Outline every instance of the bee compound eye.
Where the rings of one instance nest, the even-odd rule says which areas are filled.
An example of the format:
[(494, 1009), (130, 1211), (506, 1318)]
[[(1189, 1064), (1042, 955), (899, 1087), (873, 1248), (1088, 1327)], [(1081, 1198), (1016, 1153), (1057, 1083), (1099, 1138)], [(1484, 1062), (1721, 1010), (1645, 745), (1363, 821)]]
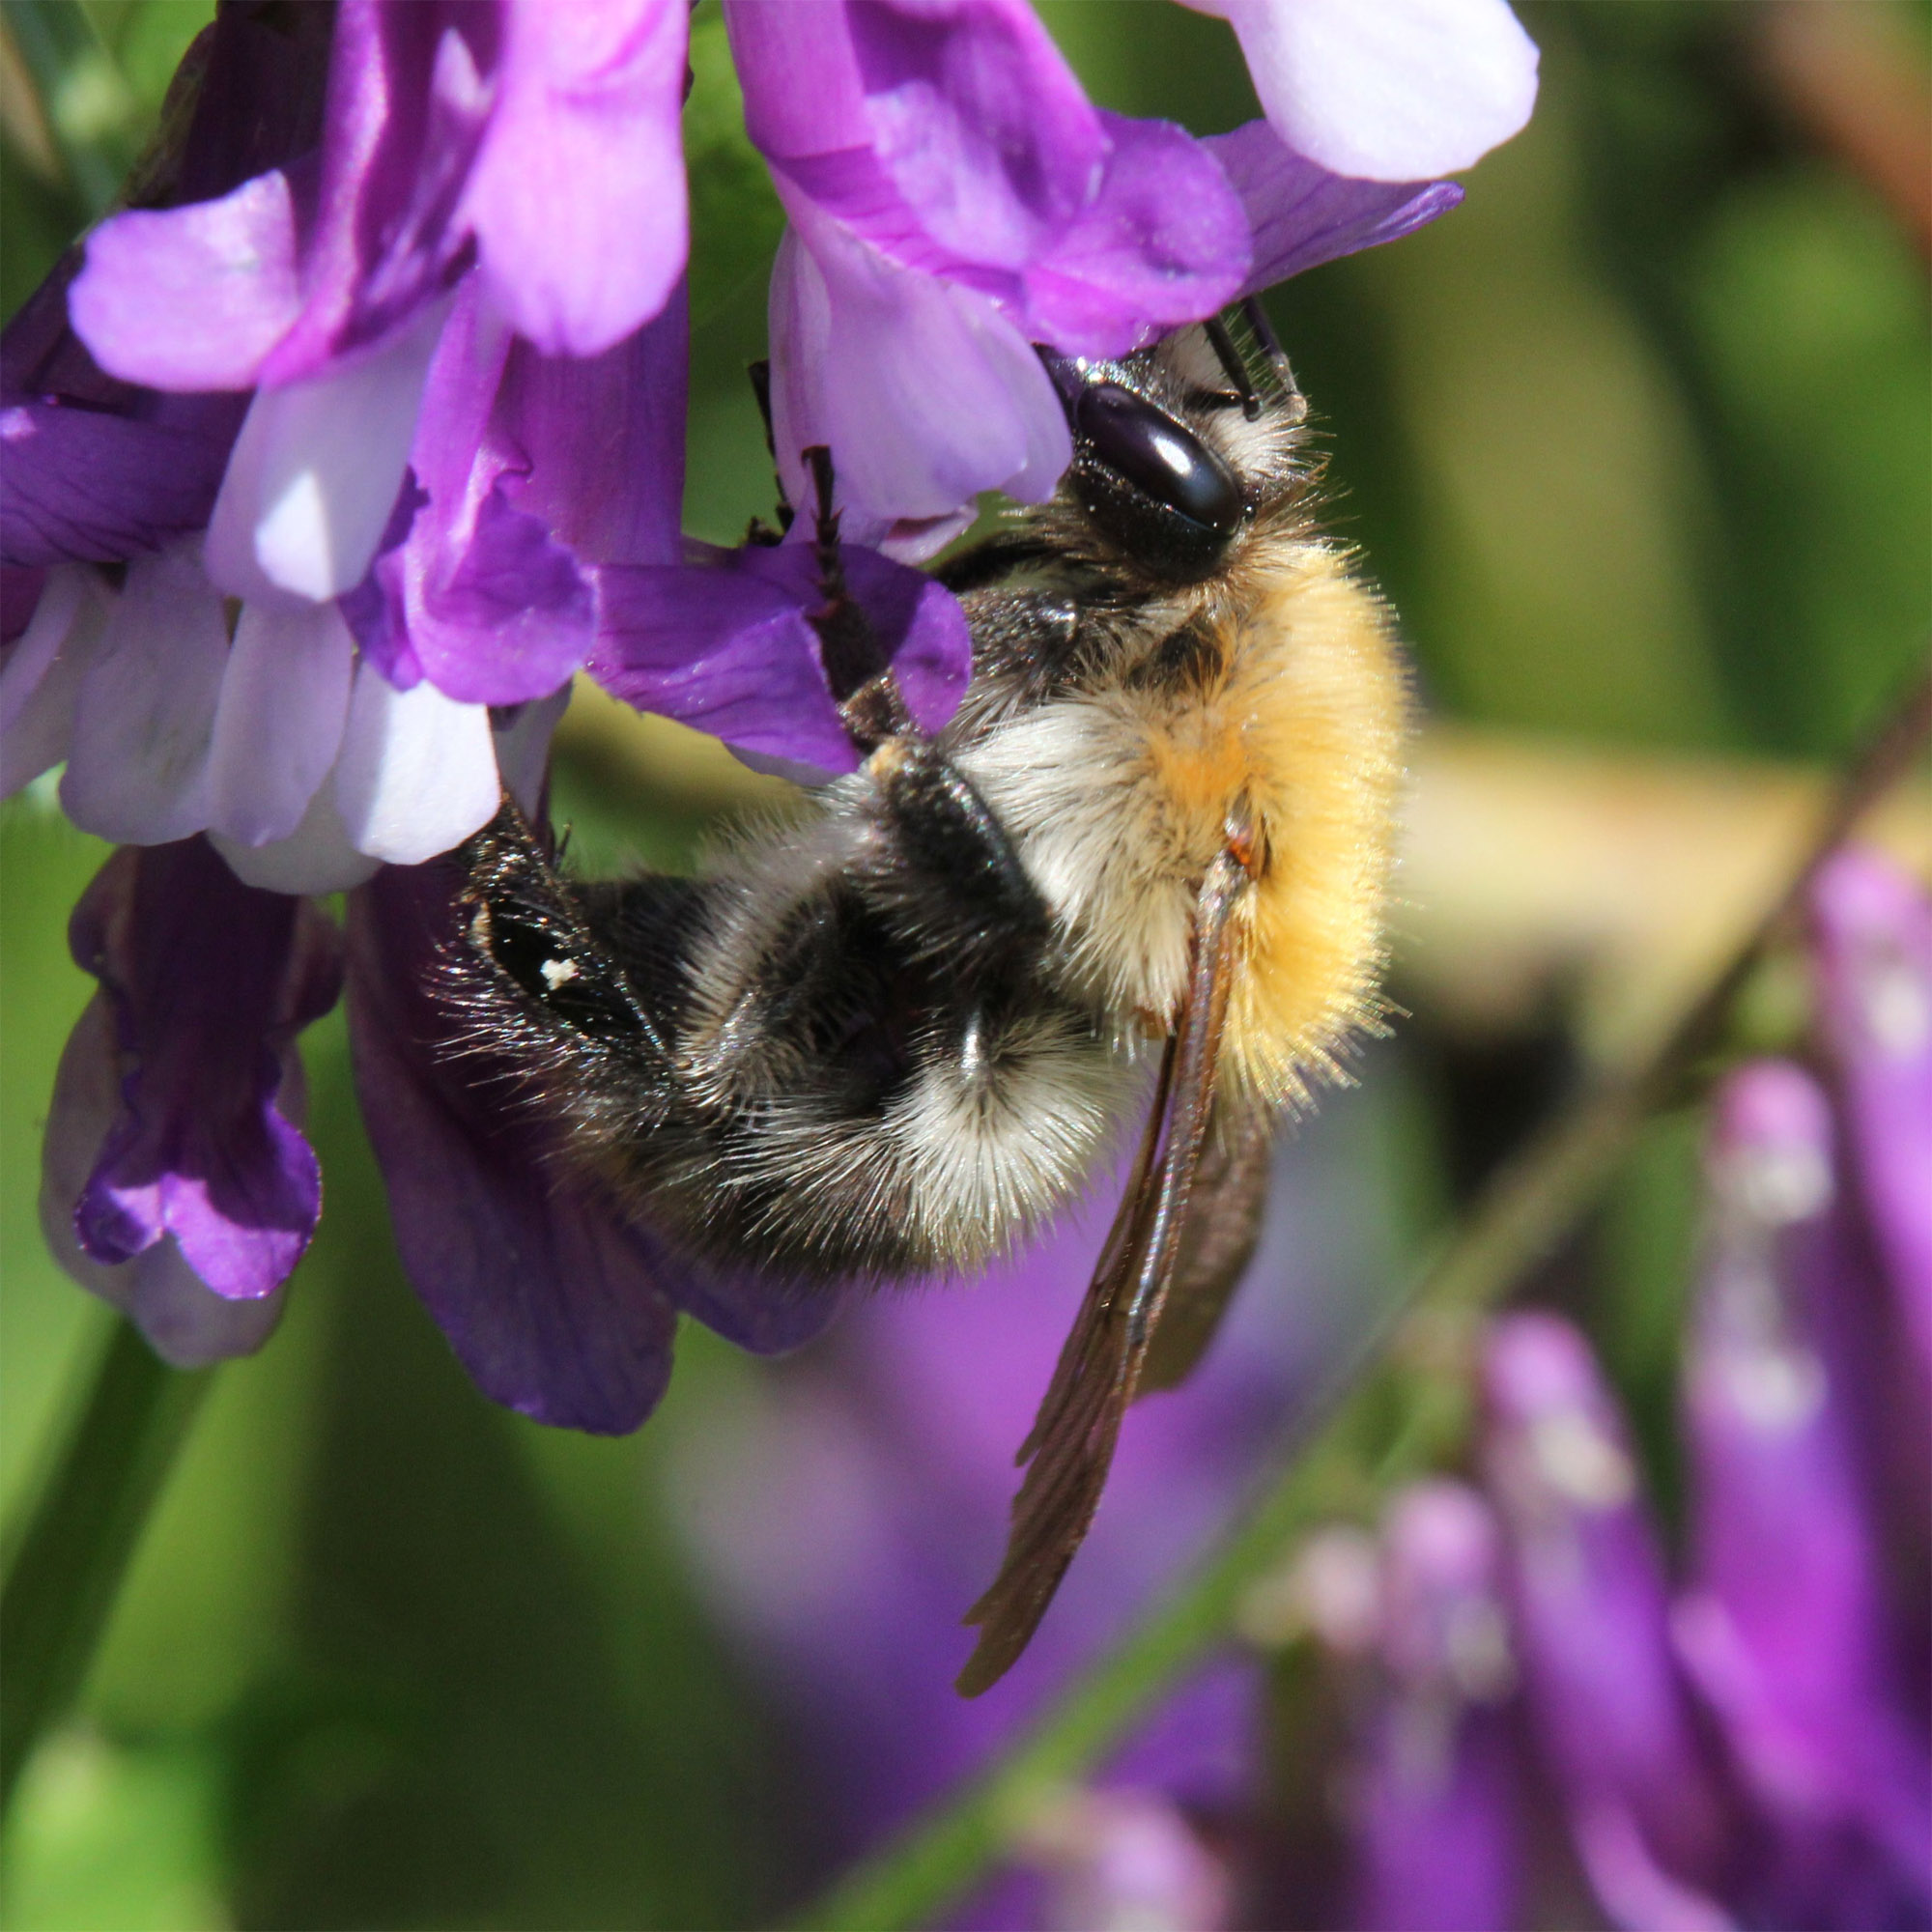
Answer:
[(1081, 390), (1075, 408), (1075, 427), (1099, 460), (1156, 501), (1221, 537), (1233, 536), (1246, 511), (1242, 486), (1225, 462), (1173, 416), (1121, 384), (1101, 382)]

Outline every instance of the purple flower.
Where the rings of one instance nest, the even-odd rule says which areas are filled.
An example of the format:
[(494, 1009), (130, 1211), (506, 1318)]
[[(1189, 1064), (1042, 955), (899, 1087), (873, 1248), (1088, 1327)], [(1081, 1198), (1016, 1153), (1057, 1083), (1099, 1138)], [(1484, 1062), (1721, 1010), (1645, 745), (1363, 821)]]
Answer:
[(1853, 1176), (1925, 1377), (1932, 1377), (1932, 902), (1918, 883), (1872, 852), (1849, 850), (1836, 856), (1815, 882), (1811, 907), (1815, 961), (1822, 991), (1821, 1022), (1843, 1100)]
[(1284, 274), (1414, 227), (1453, 205), (1454, 189), (1343, 183), (1262, 131), (1217, 148), (1168, 125), (1105, 114), (1089, 102), (1024, 0), (946, 0), (930, 6), (857, 0), (729, 0), (726, 11), (753, 139), (766, 156), (791, 223), (771, 285), (772, 414), (781, 478), (794, 501), (803, 500), (805, 448), (829, 445), (854, 534), (890, 541), (901, 555), (926, 554), (962, 527), (978, 492), (995, 487), (1022, 500), (1043, 500), (1070, 458), (1069, 433), (1032, 343), (1077, 356), (1119, 355)]
[(96, 231), (70, 300), (75, 327), (105, 370), (158, 390), (256, 390), (210, 527), (210, 572), (234, 595), (274, 587), (317, 602), (351, 589), (367, 570), (400, 490), (431, 357), (457, 280), (471, 273), (488, 307), (546, 354), (601, 355), (663, 309), (683, 269), (687, 222), (677, 122), (684, 77), (687, 12), (679, 0), (588, 0), (563, 9), (529, 0), (343, 0), (336, 13), (322, 145), (314, 158), (258, 174), (214, 201), (118, 215)]
[(1382, 1526), (1375, 1654), (1376, 1695), (1362, 1726), (1349, 1804), (1355, 1867), (1351, 1923), (1368, 1932), (1503, 1932), (1515, 1923), (1520, 1852), (1514, 1743), (1503, 1707), (1517, 1682), (1501, 1591), (1499, 1534), (1488, 1503), (1462, 1484), (1435, 1480), (1413, 1486), (1391, 1500)]
[(302, 1090), (294, 1036), (333, 1005), (341, 980), (338, 938), (325, 916), (306, 903), (242, 885), (201, 838), (116, 853), (77, 905), (71, 927), (74, 959), (101, 982), (63, 1054), (43, 1151), (43, 1220), (55, 1254), (84, 1286), (125, 1309), (169, 1361), (192, 1366), (259, 1346), (275, 1323), (280, 1289), (306, 1247), (320, 1211), (320, 1168), (298, 1127)]
[(1685, 1369), (1687, 1426), (1692, 1456), (1692, 1589), (1676, 1617), (1681, 1647), (1775, 1833), (1777, 1861), (1757, 1883), (1779, 1922), (1829, 1925), (1920, 1922), (1932, 1907), (1932, 1760), (1908, 1727), (1872, 1500), (1861, 1476), (1853, 1422), (1863, 1401), (1831, 1346), (1833, 1321), (1862, 1300), (1867, 1285), (1860, 1237), (1835, 1201), (1833, 1131), (1826, 1094), (1793, 1065), (1766, 1061), (1734, 1073), (1719, 1093), (1706, 1158), (1713, 1222)]
[(1613, 1922), (1634, 1932), (1659, 1927), (1718, 1929), (1730, 1921), (1719, 1901), (1731, 1893), (1742, 1844), (1671, 1651), (1665, 1583), (1656, 1540), (1638, 1490), (1638, 1475), (1615, 1407), (1582, 1336), (1555, 1316), (1520, 1313), (1494, 1324), (1482, 1373), (1487, 1421), (1483, 1457), (1488, 1485), (1508, 1531), (1510, 1602), (1526, 1697), (1542, 1749), (1558, 1782), (1577, 1846), (1599, 1899)]

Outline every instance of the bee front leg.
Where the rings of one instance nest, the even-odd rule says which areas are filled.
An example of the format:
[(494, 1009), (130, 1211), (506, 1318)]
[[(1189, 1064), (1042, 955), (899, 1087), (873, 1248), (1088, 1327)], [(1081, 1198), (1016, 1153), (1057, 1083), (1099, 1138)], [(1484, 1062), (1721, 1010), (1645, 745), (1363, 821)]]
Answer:
[(882, 744), (864, 767), (874, 787), (867, 810), (872, 842), (860, 867), (862, 891), (881, 910), (915, 956), (947, 966), (959, 985), (990, 971), (1001, 977), (1029, 968), (1037, 958), (1050, 933), (1050, 912), (1000, 821), (962, 772), (933, 743), (903, 735)]

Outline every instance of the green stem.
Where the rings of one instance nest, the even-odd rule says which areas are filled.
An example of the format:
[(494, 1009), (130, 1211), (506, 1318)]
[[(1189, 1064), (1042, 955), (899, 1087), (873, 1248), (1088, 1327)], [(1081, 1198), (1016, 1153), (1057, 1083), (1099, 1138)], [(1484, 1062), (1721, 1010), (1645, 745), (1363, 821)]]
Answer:
[(85, 1402), (13, 1555), (0, 1593), (0, 1626), (6, 1639), (0, 1661), (0, 1812), (10, 1801), (17, 1776), (43, 1732), (66, 1712), (80, 1690), (116, 1600), (122, 1579), (213, 1374), (182, 1374), (162, 1364), (130, 1322), (121, 1321), (104, 1349)]
[(967, 1889), (1004, 1851), (1039, 1794), (1090, 1771), (1187, 1668), (1228, 1637), (1237, 1605), (1251, 1585), (1283, 1562), (1295, 1540), (1325, 1518), (1370, 1501), (1432, 1465), (1460, 1439), (1467, 1405), (1444, 1391), (1444, 1359), (1465, 1358), (1478, 1315), (1500, 1300), (1585, 1212), (1646, 1117), (1671, 1096), (1690, 1068), (1719, 1041), (1729, 1007), (1768, 945), (1792, 922), (1818, 868), (1911, 763), (1932, 730), (1932, 674), (1917, 684), (1838, 784), (1804, 857), (1772, 908), (1662, 1041), (1634, 1069), (1606, 1078), (1508, 1163), (1415, 1286), (1382, 1356), (1307, 1447), (1291, 1443), (1282, 1465), (1230, 1539), (1054, 1705), (1013, 1750), (927, 1819), (849, 1873), (795, 1922), (801, 1932), (916, 1932)]

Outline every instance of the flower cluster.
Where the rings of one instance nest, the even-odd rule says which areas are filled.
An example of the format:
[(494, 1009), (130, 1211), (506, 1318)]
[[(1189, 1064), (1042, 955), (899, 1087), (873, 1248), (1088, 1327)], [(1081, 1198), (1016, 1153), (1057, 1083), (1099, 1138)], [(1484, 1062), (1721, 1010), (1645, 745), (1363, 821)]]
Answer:
[[(611, 1431), (636, 1425), (661, 1389), (678, 1307), (766, 1347), (786, 1327), (744, 1291), (688, 1278), (626, 1228), (505, 1179), (515, 1135), (452, 1094), (407, 984), (436, 944), (437, 862), (513, 796), (538, 810), (551, 733), (576, 673), (794, 771), (852, 769), (811, 617), (824, 602), (810, 544), (717, 553), (681, 541), (687, 211), (679, 115), (687, 84), (687, 0), (362, 0), (273, 11), (224, 0), (174, 83), (163, 156), (10, 323), (0, 346), (1, 783), (10, 791), (61, 765), (60, 802), (76, 824), (123, 846), (75, 920), (76, 952), (103, 988), (71, 1046), (49, 1132), (45, 1215), (58, 1249), (177, 1362), (206, 1361), (259, 1342), (319, 1210), (314, 1157), (301, 1139), (293, 1035), (333, 999), (337, 940), (304, 896), (350, 889), (355, 1061), (412, 1277), (488, 1392), (546, 1419)], [(1023, 0), (725, 0), (748, 125), (790, 218), (771, 288), (771, 417), (781, 481), (808, 505), (807, 450), (828, 448), (850, 589), (871, 614), (919, 724), (941, 725), (963, 691), (971, 651), (958, 606), (911, 564), (964, 526), (981, 490), (1043, 499), (1069, 460), (1068, 429), (1035, 345), (1070, 356), (1117, 355), (1294, 271), (1413, 230), (1460, 198), (1438, 179), (1520, 128), (1535, 95), (1535, 52), (1501, 0), (1391, 0), (1369, 19), (1322, 0), (1229, 0), (1267, 118), (1210, 141), (1094, 106)], [(469, 1227), (456, 1252), (425, 1233)]]
[(1688, 1505), (1681, 1575), (1672, 1588), (1628, 1430), (1586, 1340), (1558, 1316), (1523, 1312), (1494, 1325), (1482, 1358), (1481, 1487), (1432, 1480), (1393, 1500), (1376, 1544), (1331, 1546), (1325, 1559), (1362, 1578), (1328, 1630), (1358, 1704), (1347, 1804), (1355, 1856), (1351, 1925), (1500, 1928), (1523, 1921), (1533, 1899), (1586, 1893), (1617, 1927), (1923, 1925), (1932, 1921), (1932, 1745), (1925, 1722), (1927, 1488), (1923, 1451), (1932, 1424), (1926, 1133), (1932, 1115), (1932, 907), (1906, 877), (1856, 852), (1828, 867), (1812, 902), (1826, 1076), (1787, 1060), (1740, 1066), (1716, 1094), (1705, 1144), (1705, 1250), (1682, 1350), (1681, 1416)]

